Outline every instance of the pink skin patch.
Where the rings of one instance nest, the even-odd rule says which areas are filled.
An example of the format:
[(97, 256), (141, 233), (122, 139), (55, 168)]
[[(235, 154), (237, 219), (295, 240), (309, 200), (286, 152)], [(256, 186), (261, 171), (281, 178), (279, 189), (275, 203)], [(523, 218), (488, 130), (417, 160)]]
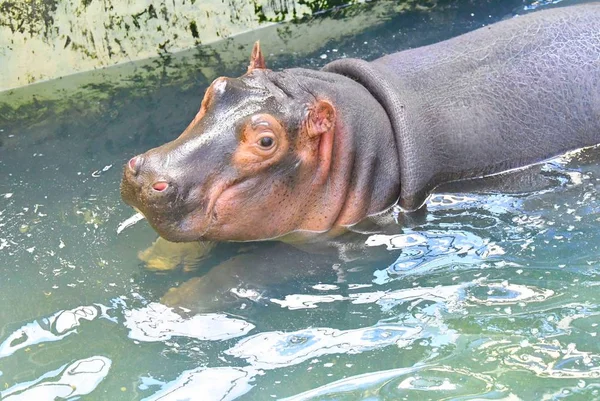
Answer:
[(152, 187), (153, 189), (159, 192), (161, 192), (167, 189), (168, 187), (168, 183), (161, 181), (153, 184)]

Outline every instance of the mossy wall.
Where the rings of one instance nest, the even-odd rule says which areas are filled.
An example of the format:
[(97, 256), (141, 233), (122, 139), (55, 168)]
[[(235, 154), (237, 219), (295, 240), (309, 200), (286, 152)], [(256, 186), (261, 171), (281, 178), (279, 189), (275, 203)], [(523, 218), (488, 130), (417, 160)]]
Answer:
[(0, 0), (0, 90), (12, 88), (43, 80), (177, 51), (212, 42), (277, 22), (299, 19), (345, 3), (359, 2), (359, 0), (244, 0)]

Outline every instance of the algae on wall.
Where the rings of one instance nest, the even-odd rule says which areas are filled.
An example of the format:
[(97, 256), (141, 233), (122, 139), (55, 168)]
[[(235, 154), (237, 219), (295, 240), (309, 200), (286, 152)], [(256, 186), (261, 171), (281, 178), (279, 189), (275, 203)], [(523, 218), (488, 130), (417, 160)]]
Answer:
[[(168, 110), (169, 123), (162, 121), (155, 126), (166, 127), (173, 136), (177, 135), (197, 112), (206, 87), (218, 76), (238, 76), (245, 73), (253, 42), (260, 39), (269, 68), (276, 70), (292, 66), (316, 69), (335, 59), (346, 57), (372, 58), (383, 53), (376, 41), (361, 37), (365, 31), (395, 24), (390, 21), (401, 19), (397, 24), (403, 29), (394, 33), (405, 37), (403, 45), (413, 47), (432, 42), (429, 33), (435, 35), (436, 29), (428, 29), (429, 34), (410, 35), (415, 28), (432, 20), (441, 25), (433, 10), (443, 11), (448, 5), (437, 5), (431, 0), (404, 0), (400, 2), (370, 2), (334, 10), (299, 23), (274, 24), (240, 35), (184, 51), (83, 73), (0, 92), (0, 153), (21, 146), (32, 146), (67, 135), (73, 138), (70, 151), (84, 151), (92, 157), (99, 149), (118, 147), (129, 141), (139, 142), (141, 151), (161, 143), (155, 138), (163, 138), (164, 132), (157, 132), (151, 122)], [(114, 128), (116, 124), (128, 124), (132, 135), (125, 137), (113, 134), (123, 130)], [(88, 140), (79, 141), (79, 136), (104, 138), (105, 145)], [(457, 27), (454, 16), (450, 16), (445, 26)], [(76, 121), (66, 132), (64, 120)], [(84, 150), (78, 149), (83, 143), (90, 147)]]
[[(0, 64), (2, 68), (0, 76), (0, 90), (12, 88), (47, 79), (186, 49), (201, 44), (206, 44), (275, 22), (296, 19), (342, 4), (342, 0), (0, 0)], [(349, 0), (344, 3), (359, 1)]]

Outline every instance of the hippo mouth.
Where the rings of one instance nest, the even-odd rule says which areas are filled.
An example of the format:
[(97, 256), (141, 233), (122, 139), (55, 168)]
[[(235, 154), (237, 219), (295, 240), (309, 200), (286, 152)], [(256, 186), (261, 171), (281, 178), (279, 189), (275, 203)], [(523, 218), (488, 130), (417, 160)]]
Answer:
[[(133, 175), (128, 173), (126, 167), (121, 183), (121, 196), (124, 202), (142, 214), (157, 233), (166, 240), (173, 242), (187, 242), (202, 240), (203, 235), (212, 227), (212, 219), (206, 219), (206, 214), (202, 212), (202, 205), (192, 205), (181, 193), (181, 189), (172, 183), (165, 185), (157, 186), (158, 189), (141, 184)], [(192, 222), (196, 223), (196, 229), (190, 228)], [(204, 229), (198, 230), (198, 225), (205, 225)], [(197, 218), (202, 215), (201, 221)]]
[(212, 231), (218, 224), (217, 202), (222, 195), (237, 184), (240, 184), (235, 180), (228, 180), (218, 184), (209, 186), (206, 190), (199, 188), (188, 190), (171, 185), (161, 191), (145, 186), (138, 181), (125, 167), (121, 184), (121, 196), (124, 202), (142, 214), (157, 233), (165, 239), (171, 242), (187, 242), (211, 240)]

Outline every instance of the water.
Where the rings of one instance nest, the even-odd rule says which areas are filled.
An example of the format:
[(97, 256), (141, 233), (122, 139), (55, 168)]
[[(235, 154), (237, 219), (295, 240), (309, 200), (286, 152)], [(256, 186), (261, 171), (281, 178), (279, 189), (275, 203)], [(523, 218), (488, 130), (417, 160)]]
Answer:
[[(217, 75), (240, 75), (246, 66), (216, 58), (214, 49), (209, 48), (139, 65), (103, 72), (104, 82), (91, 73), (0, 94), (0, 400), (73, 400), (266, 400), (286, 398), (300, 400), (600, 400), (599, 302), (596, 295), (600, 280), (598, 187), (600, 171), (596, 149), (569, 155), (544, 164), (536, 176), (545, 178), (541, 185), (506, 187), (491, 193), (472, 188), (458, 194), (436, 194), (428, 203), (428, 213), (422, 216), (394, 216), (405, 224), (390, 224), (380, 231), (339, 241), (340, 255), (307, 253), (278, 243), (222, 244), (213, 248), (188, 245), (174, 251), (160, 242), (155, 250), (162, 258), (144, 252), (157, 238), (144, 220), (117, 233), (117, 228), (134, 213), (118, 199), (121, 167), (129, 157), (175, 137), (195, 114), (206, 86)], [(373, 16), (373, 29), (326, 42), (306, 56), (276, 48), (268, 61), (274, 69), (296, 65), (316, 68), (337, 57), (362, 56), (371, 59), (385, 53), (442, 39), (530, 8), (543, 8), (551, 5), (517, 1), (500, 4), (444, 2), (432, 10)], [(370, 14), (372, 3), (321, 19), (323, 25)], [(250, 43), (260, 33), (226, 42), (229, 50), (244, 59), (249, 48), (237, 48), (236, 43)], [(278, 28), (291, 36), (302, 27), (287, 25)]]

